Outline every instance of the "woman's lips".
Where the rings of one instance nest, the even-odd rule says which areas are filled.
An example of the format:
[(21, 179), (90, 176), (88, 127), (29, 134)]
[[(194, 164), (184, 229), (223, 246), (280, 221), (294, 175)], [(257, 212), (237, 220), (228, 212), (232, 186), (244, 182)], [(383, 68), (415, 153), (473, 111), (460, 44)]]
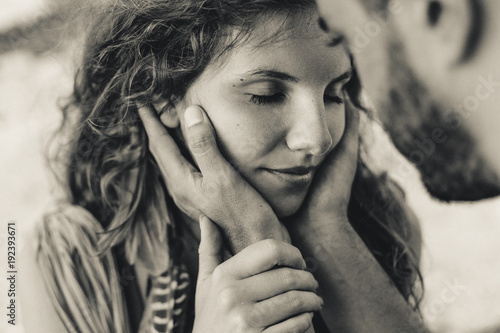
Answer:
[(304, 187), (309, 185), (312, 181), (315, 168), (313, 167), (293, 167), (295, 168), (277, 169), (263, 169), (266, 171), (279, 181), (287, 185), (291, 185), (295, 187)]
[(298, 167), (279, 169), (268, 169), (270, 170), (282, 173), (288, 174), (301, 175), (305, 175), (311, 172), (316, 168), (314, 167), (309, 167), (299, 166)]

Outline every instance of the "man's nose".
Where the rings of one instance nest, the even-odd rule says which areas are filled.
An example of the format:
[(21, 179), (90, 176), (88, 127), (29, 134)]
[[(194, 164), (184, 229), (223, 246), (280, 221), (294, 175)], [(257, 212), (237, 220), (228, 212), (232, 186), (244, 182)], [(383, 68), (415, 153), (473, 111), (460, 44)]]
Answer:
[(298, 151), (302, 151), (314, 155), (325, 155), (331, 147), (333, 140), (328, 127), (326, 112), (323, 97), (320, 101), (314, 100), (308, 102), (291, 110), (291, 120), (289, 129), (286, 138), (287, 145), (291, 150)]

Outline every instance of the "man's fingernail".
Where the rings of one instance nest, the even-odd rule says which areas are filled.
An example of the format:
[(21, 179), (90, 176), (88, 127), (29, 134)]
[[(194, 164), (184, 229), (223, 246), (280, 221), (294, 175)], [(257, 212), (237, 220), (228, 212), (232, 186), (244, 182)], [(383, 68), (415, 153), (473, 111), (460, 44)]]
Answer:
[(187, 128), (189, 128), (193, 126), (202, 122), (203, 120), (203, 116), (201, 112), (198, 107), (192, 106), (187, 108), (184, 115)]

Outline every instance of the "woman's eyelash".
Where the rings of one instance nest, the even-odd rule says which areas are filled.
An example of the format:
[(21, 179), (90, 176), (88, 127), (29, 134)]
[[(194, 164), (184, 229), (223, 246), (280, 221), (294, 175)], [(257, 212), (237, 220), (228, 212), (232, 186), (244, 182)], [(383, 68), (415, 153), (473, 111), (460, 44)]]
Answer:
[(282, 93), (275, 93), (277, 94), (269, 95), (251, 95), (250, 101), (253, 103), (260, 105), (271, 104), (281, 102), (285, 97), (286, 96)]
[(325, 95), (325, 101), (331, 103), (338, 104), (342, 104), (344, 103), (344, 99), (338, 96), (335, 96)]
[[(277, 94), (269, 95), (251, 95), (250, 102), (254, 103), (258, 105), (264, 105), (277, 103), (281, 102), (285, 98), (285, 94), (281, 93), (275, 93)], [(344, 103), (344, 99), (341, 97), (337, 96), (325, 95), (325, 102), (337, 104), (339, 104), (339, 105)]]

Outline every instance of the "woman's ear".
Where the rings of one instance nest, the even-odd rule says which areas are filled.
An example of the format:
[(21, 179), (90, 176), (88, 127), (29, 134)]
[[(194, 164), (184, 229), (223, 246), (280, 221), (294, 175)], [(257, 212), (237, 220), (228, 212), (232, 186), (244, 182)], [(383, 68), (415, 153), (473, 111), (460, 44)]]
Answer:
[(159, 113), (161, 122), (167, 127), (170, 128), (178, 128), (180, 124), (179, 118), (179, 114), (177, 108), (177, 107), (170, 106), (169, 107), (167, 102), (162, 102), (154, 104), (155, 109)]

